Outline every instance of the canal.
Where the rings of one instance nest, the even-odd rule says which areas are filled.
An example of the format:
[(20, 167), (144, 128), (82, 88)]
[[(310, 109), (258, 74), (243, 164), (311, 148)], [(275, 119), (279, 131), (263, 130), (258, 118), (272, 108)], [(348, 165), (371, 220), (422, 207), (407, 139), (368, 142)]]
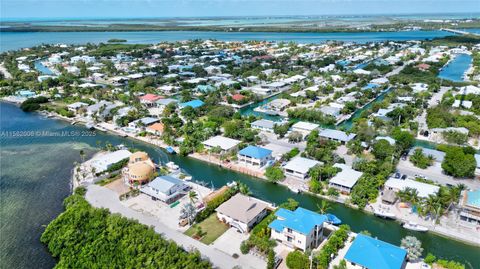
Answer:
[[(79, 152), (82, 148), (90, 156), (97, 151), (99, 146), (108, 142), (114, 145), (123, 144), (146, 151), (157, 162), (173, 161), (194, 177), (195, 181), (203, 182), (218, 188), (233, 180), (238, 180), (248, 185), (254, 196), (278, 204), (289, 198), (297, 200), (301, 206), (316, 211), (320, 198), (306, 194), (294, 194), (284, 187), (196, 160), (191, 158), (168, 154), (158, 147), (97, 131), (96, 136), (90, 136), (84, 127), (71, 125), (62, 121), (45, 118), (37, 114), (23, 112), (14, 105), (1, 103), (0, 107), (1, 125), (3, 134), (0, 139), (2, 162), (1, 161), (2, 177), (1, 182), (2, 196), (1, 203), (2, 209), (0, 217), (4, 222), (1, 228), (3, 235), (7, 235), (1, 242), (2, 249), (7, 250), (0, 253), (0, 267), (9, 268), (52, 268), (55, 262), (38, 240), (43, 226), (61, 212), (61, 200), (70, 193), (69, 180), (74, 161), (81, 161)], [(330, 212), (338, 216), (356, 232), (367, 230), (374, 236), (399, 246), (401, 238), (407, 235), (413, 235), (421, 240), (425, 253), (431, 252), (439, 257), (456, 260), (469, 264), (474, 268), (480, 268), (480, 249), (463, 243), (441, 237), (431, 233), (418, 233), (405, 230), (396, 222), (383, 220), (357, 210), (352, 209), (341, 204), (332, 204)], [(11, 131), (33, 131), (31, 136), (11, 135)]]
[(472, 62), (472, 56), (464, 53), (456, 55), (454, 59), (453, 59), (443, 67), (438, 76), (439, 78), (456, 82), (464, 82), (464, 75), (467, 70)]

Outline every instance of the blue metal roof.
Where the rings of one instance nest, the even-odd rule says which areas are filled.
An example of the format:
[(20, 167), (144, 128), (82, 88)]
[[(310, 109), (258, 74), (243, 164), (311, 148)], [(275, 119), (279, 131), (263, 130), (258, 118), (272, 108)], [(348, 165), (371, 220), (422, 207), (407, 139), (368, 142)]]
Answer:
[(243, 149), (238, 152), (239, 154), (243, 155), (257, 159), (262, 159), (270, 155), (271, 155), (272, 151), (261, 147), (253, 146), (249, 146)]
[(179, 106), (183, 108), (189, 106), (193, 108), (197, 108), (203, 106), (204, 102), (200, 100), (194, 100), (187, 102), (179, 104), (181, 105)]
[(271, 223), (269, 227), (278, 231), (281, 231), (285, 228), (289, 228), (295, 231), (303, 234), (307, 234), (311, 232), (315, 225), (321, 225), (329, 220), (326, 215), (322, 215), (312, 211), (299, 207), (295, 211), (291, 211), (283, 208), (281, 208), (274, 213), (278, 218)]
[(345, 259), (356, 264), (360, 265), (365, 268), (386, 269), (401, 269), (407, 254), (406, 250), (391, 244), (385, 242), (362, 234), (358, 234), (345, 255)]

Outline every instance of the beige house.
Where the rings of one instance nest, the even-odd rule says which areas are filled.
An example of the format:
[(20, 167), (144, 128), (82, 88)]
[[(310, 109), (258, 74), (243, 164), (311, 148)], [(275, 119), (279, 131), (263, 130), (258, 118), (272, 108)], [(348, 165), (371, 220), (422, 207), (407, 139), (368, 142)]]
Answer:
[(216, 210), (218, 219), (223, 222), (229, 224), (230, 226), (235, 228), (242, 233), (246, 233), (265, 217), (267, 213), (267, 209), (269, 205), (266, 202), (238, 193), (218, 207)]

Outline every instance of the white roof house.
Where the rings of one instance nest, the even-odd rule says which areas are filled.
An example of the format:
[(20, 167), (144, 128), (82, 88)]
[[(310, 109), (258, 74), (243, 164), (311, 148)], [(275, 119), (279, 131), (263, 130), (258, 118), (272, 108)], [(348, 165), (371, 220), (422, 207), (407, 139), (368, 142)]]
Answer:
[(348, 134), (342, 131), (330, 129), (323, 129), (319, 134), (320, 137), (325, 138), (331, 140), (338, 141), (343, 143), (347, 143), (348, 142), (356, 137), (356, 136), (357, 135), (352, 133)]
[(343, 192), (349, 193), (360, 178), (363, 174), (362, 172), (357, 171), (353, 170), (350, 166), (343, 164), (337, 163), (332, 166), (342, 169), (341, 170), (341, 171), (337, 173), (334, 177), (329, 180), (329, 186), (337, 189)]
[(269, 132), (273, 132), (274, 126), (275, 126), (275, 122), (270, 120), (261, 119), (251, 123), (251, 127), (255, 129), (257, 129)]
[(141, 192), (142, 192), (156, 199), (167, 203), (171, 202), (176, 199), (180, 196), (185, 194), (189, 186), (187, 185), (181, 180), (169, 175), (161, 176), (156, 178), (145, 186), (141, 188)]
[(219, 147), (224, 151), (228, 151), (236, 147), (237, 145), (241, 143), (241, 141), (234, 139), (229, 138), (222, 136), (216, 136), (210, 138), (202, 143), (207, 149), (216, 148), (214, 147)]
[(410, 188), (414, 189), (418, 191), (418, 196), (422, 198), (426, 198), (430, 195), (434, 195), (438, 192), (440, 188), (437, 186), (425, 183), (424, 183), (409, 179), (402, 180), (402, 179), (393, 178), (389, 178), (385, 183), (385, 189), (387, 189), (397, 191), (401, 191), (407, 189), (405, 188)]
[(286, 164), (283, 168), (285, 172), (286, 175), (288, 175), (302, 179), (305, 179), (308, 175), (309, 170), (314, 166), (322, 164), (322, 162), (306, 158), (300, 157), (295, 157)]
[(303, 133), (307, 135), (308, 134), (312, 131), (319, 128), (319, 125), (317, 124), (301, 121), (298, 122), (291, 126), (292, 131), (297, 131)]
[(98, 156), (94, 158), (90, 161), (90, 166), (94, 167), (96, 172), (102, 172), (106, 170), (112, 165), (124, 159), (129, 158), (132, 153), (130, 151), (126, 150), (119, 150), (104, 155)]

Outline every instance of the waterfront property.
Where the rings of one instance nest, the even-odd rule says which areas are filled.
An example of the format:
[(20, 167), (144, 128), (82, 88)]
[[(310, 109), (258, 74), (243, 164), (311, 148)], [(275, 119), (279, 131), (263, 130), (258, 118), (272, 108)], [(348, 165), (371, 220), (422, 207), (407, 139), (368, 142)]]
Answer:
[(204, 102), (200, 100), (192, 100), (192, 101), (181, 103), (180, 102), (179, 107), (183, 109), (183, 108), (187, 107), (198, 108), (204, 105)]
[(152, 178), (155, 171), (155, 166), (149, 157), (147, 153), (139, 151), (130, 155), (129, 163), (123, 172), (125, 176), (126, 181), (130, 184), (135, 185), (141, 185), (147, 182)]
[(403, 191), (408, 188), (413, 189), (417, 191), (418, 197), (422, 198), (426, 198), (430, 195), (436, 195), (440, 188), (437, 186), (409, 179), (408, 178), (404, 180), (395, 178), (390, 178), (385, 182), (384, 189), (389, 190), (396, 192)]
[(289, 247), (302, 250), (313, 249), (317, 248), (323, 239), (323, 233), (324, 225), (328, 220), (327, 215), (322, 215), (300, 207), (293, 211), (282, 208), (275, 212), (276, 219), (268, 226), (271, 230), (271, 238)]
[(461, 220), (480, 225), (480, 190), (472, 191), (465, 190), (462, 193), (460, 200), (459, 205), (461, 209), (460, 214), (460, 218)]
[(207, 150), (218, 148), (220, 149), (220, 153), (224, 153), (233, 151), (237, 149), (238, 144), (242, 143), (241, 142), (241, 141), (222, 136), (214, 136), (203, 142), (202, 143)]
[(306, 136), (312, 132), (313, 130), (317, 130), (319, 127), (319, 125), (318, 124), (301, 121), (300, 121), (292, 125), (291, 129), (292, 131), (296, 131), (301, 133), (305, 136)]
[(371, 237), (363, 234), (358, 234), (349, 248), (344, 258), (348, 262), (347, 266), (348, 268), (389, 269), (401, 269), (405, 268), (407, 263), (406, 261), (407, 251), (399, 247)]
[(262, 167), (268, 163), (268, 161), (272, 160), (272, 152), (271, 150), (256, 146), (251, 146), (251, 145), (241, 150), (237, 153), (238, 161), (241, 164), (249, 165), (258, 167)]
[(94, 168), (96, 173), (99, 173), (105, 171), (111, 167), (112, 165), (130, 157), (132, 153), (130, 151), (126, 150), (117, 150), (119, 151), (112, 152), (99, 156), (95, 157), (90, 161), (90, 165)]
[(302, 157), (295, 157), (286, 164), (283, 168), (285, 175), (294, 177), (302, 180), (308, 177), (308, 173), (311, 168), (317, 165), (321, 165), (322, 163), (318, 161)]
[(357, 182), (364, 173), (356, 171), (349, 166), (344, 164), (337, 163), (333, 165), (333, 166), (342, 170), (337, 173), (334, 177), (329, 180), (329, 187), (336, 189), (343, 193), (348, 194), (350, 193)]
[(266, 216), (267, 212), (268, 204), (258, 199), (244, 195), (240, 193), (238, 193), (219, 206), (216, 210), (218, 219), (236, 229), (241, 233), (245, 233), (249, 232), (252, 228)]
[(165, 203), (169, 204), (177, 200), (184, 195), (185, 195), (190, 187), (181, 180), (170, 175), (162, 176), (156, 178), (141, 188), (140, 190), (147, 195), (151, 196), (153, 200), (159, 200)]

